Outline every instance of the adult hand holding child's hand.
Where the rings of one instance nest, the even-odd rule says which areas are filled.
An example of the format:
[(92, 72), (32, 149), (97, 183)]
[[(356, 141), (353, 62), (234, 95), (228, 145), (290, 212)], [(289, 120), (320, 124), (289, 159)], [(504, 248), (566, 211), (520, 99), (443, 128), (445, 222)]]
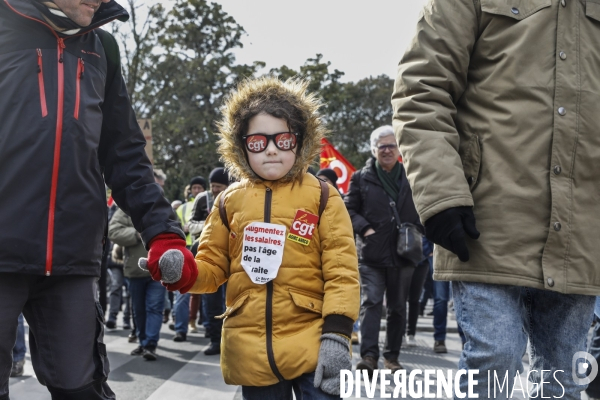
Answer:
[(193, 255), (186, 247), (186, 242), (179, 235), (170, 233), (164, 233), (157, 236), (150, 241), (149, 246), (148, 258), (140, 258), (139, 263), (140, 268), (149, 271), (153, 279), (161, 282), (168, 290), (173, 291), (179, 290), (181, 293), (185, 293), (191, 289), (195, 282), (198, 274), (197, 266)]

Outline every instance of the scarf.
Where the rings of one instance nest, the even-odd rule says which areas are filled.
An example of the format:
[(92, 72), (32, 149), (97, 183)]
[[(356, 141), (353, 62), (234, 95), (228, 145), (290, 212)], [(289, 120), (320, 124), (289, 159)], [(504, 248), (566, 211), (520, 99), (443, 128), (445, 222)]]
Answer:
[(377, 175), (383, 186), (386, 193), (394, 200), (392, 201), (397, 201), (399, 194), (399, 190), (400, 190), (398, 182), (401, 176), (401, 167), (398, 161), (389, 173), (384, 170), (381, 166), (377, 160), (375, 164)]
[(62, 34), (70, 36), (79, 33), (83, 27), (80, 26), (74, 22), (51, 0), (31, 0), (34, 5), (42, 14), (47, 23), (56, 31)]

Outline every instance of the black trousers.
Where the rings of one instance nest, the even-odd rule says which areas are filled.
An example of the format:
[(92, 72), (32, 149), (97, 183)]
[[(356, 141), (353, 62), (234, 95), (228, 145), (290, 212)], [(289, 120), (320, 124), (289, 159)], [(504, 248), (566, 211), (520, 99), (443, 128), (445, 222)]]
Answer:
[(12, 365), (12, 349), (16, 341), (17, 319), (22, 311), (30, 327), (30, 349), (33, 367), (40, 383), (47, 386), (53, 400), (109, 400), (117, 398), (106, 383), (109, 370), (108, 358), (103, 340), (103, 313), (99, 305), (95, 300), (95, 278), (91, 276), (42, 276), (22, 274), (0, 273), (0, 358), (0, 400), (8, 400), (9, 377)]
[(386, 295), (387, 317), (387, 334), (383, 356), (390, 361), (394, 361), (398, 358), (406, 325), (406, 304), (415, 267), (409, 267), (375, 268), (360, 264), (359, 269), (361, 280), (361, 306), (360, 315), (361, 345), (360, 349), (361, 357), (370, 356), (379, 358), (379, 333), (384, 293)]
[(420, 304), (419, 302), (429, 270), (429, 263), (428, 259), (426, 259), (418, 265), (414, 270), (409, 290), (408, 301), (409, 306), (408, 309), (408, 314), (407, 335), (415, 335), (417, 326), (420, 308)]

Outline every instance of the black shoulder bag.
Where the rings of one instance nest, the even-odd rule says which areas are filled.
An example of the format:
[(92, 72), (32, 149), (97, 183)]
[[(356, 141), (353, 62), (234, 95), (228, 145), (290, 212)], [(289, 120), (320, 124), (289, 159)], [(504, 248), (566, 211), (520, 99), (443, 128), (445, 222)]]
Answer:
[(411, 262), (416, 267), (424, 258), (423, 254), (422, 235), (418, 228), (415, 224), (404, 222), (406, 223), (401, 223), (396, 206), (395, 201), (388, 196), (398, 231), (398, 236), (396, 248), (396, 251), (399, 256)]

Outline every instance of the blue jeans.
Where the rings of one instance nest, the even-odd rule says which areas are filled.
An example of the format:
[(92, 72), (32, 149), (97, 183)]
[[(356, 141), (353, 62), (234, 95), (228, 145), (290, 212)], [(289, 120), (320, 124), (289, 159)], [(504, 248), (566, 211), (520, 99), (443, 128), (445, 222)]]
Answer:
[(292, 390), (298, 400), (327, 400), (340, 399), (339, 396), (330, 395), (324, 392), (319, 388), (315, 388), (313, 384), (314, 380), (314, 372), (302, 375), (292, 380), (282, 381), (273, 385), (260, 387), (248, 386), (242, 386), (242, 394), (243, 400), (292, 400)]
[[(552, 291), (513, 286), (453, 281), (452, 286), (457, 320), (464, 332), (467, 341), (459, 362), (459, 369), (480, 370), (474, 377), (478, 382), (473, 391), (479, 394), (479, 398), (488, 398), (488, 372), (491, 391), (489, 398), (494, 398), (493, 388), (496, 384), (496, 398), (505, 399), (514, 385), (519, 388), (519, 382), (513, 383), (515, 373), (523, 371), (522, 358), (526, 350), (528, 338), (530, 342), (529, 354), (530, 368), (529, 383), (523, 379), (523, 388), (533, 397), (541, 398), (540, 381), (544, 380), (543, 393), (544, 398), (580, 399), (580, 393), (587, 385), (577, 385), (572, 378), (572, 360), (575, 353), (586, 349), (587, 334), (592, 321), (595, 298), (591, 296), (562, 294)], [(507, 372), (508, 380), (501, 394), (493, 375), (498, 375), (498, 381), (502, 382)], [(467, 380), (464, 375), (460, 382), (461, 391), (467, 392)]]
[(129, 285), (138, 339), (141, 346), (146, 348), (155, 349), (158, 343), (162, 320), (164, 301), (166, 288), (162, 286), (160, 282), (155, 281), (150, 277), (142, 278), (129, 278)]
[(164, 310), (167, 311), (171, 311), (171, 303), (169, 297), (169, 291), (165, 291), (165, 299)]
[[(439, 341), (445, 341), (446, 337), (447, 329), (448, 303), (450, 299), (450, 282), (446, 281), (434, 281), (433, 289), (434, 301), (433, 314), (434, 336), (434, 340)], [(465, 336), (459, 324), (458, 327), (458, 332), (461, 338), (462, 343), (465, 343)]]
[[(593, 333), (589, 347), (588, 352), (595, 358), (596, 362), (600, 362), (600, 323), (597, 321), (593, 330)], [(600, 396), (600, 377), (598, 376), (593, 380), (591, 381), (586, 390), (586, 394), (590, 397), (597, 398)], [(590, 367), (588, 370), (591, 370), (591, 362)]]
[(198, 321), (198, 324), (201, 324), (207, 331), (209, 328), (209, 321), (206, 314), (204, 306), (205, 298), (206, 294), (201, 294), (200, 297), (200, 313)]
[(12, 351), (13, 362), (20, 361), (25, 359), (26, 352), (25, 333), (24, 321), (23, 314), (20, 314), (18, 318), (17, 334), (16, 341)]
[(175, 294), (175, 302), (173, 308), (173, 313), (175, 324), (175, 331), (179, 333), (183, 333), (187, 334), (188, 330), (189, 317), (190, 301), (190, 293), (181, 294), (178, 290)]
[(217, 319), (214, 317), (221, 315), (225, 312), (225, 296), (226, 284), (220, 286), (216, 292), (202, 295), (202, 315), (207, 317), (207, 325), (205, 325), (206, 331), (212, 343), (221, 343), (221, 332), (223, 323), (223, 319)]

